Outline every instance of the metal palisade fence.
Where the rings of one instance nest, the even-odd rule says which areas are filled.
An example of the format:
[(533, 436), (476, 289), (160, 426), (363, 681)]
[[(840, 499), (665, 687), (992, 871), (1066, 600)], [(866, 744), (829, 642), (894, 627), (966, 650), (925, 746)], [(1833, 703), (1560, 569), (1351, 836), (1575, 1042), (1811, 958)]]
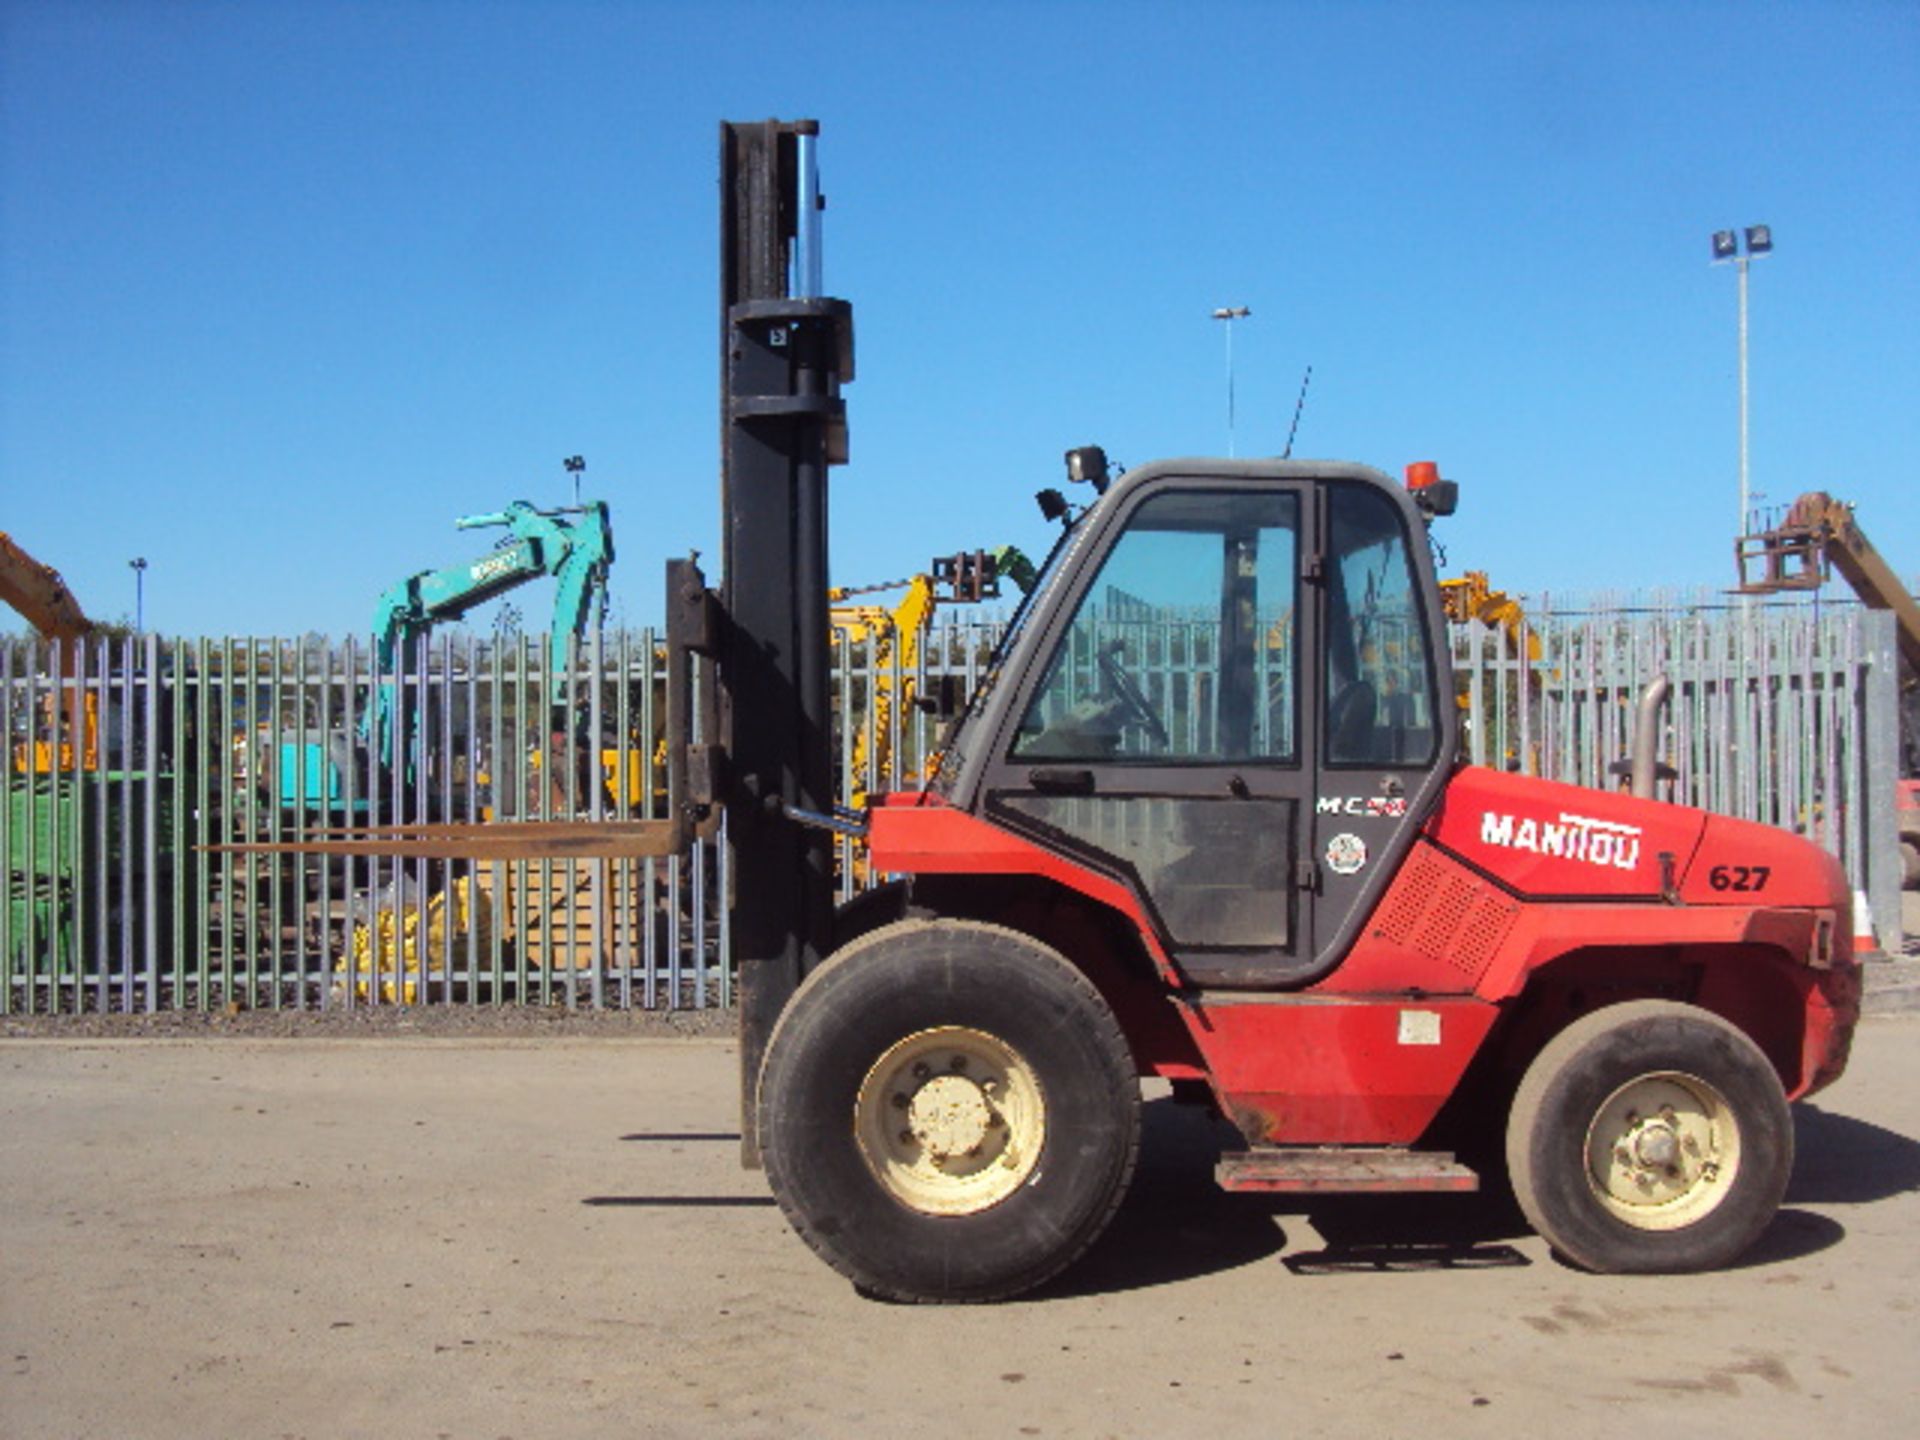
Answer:
[(0, 1004), (16, 1012), (516, 1003), (602, 1007), (699, 1007), (730, 1002), (721, 848), (709, 842), (670, 860), (482, 862), (240, 852), (222, 845), (294, 842), (340, 828), (415, 822), (657, 818), (665, 807), (663, 647), (650, 632), (596, 638), (556, 677), (543, 638), (489, 642), (443, 633), (397, 673), (377, 673), (365, 642), (259, 639), (170, 641), (151, 636), (63, 648), (13, 644), (0, 661), (0, 725), (10, 739), (0, 837), (7, 864), (7, 906), (0, 913)]
[[(392, 822), (657, 818), (665, 805), (663, 649), (650, 631), (593, 636), (556, 676), (542, 640), (441, 633), (398, 673), (377, 672), (365, 641), (123, 638), (65, 646), (0, 639), (0, 732), (7, 736), (0, 835), (8, 888), (0, 919), (0, 1008), (13, 1013), (519, 1004), (604, 1008), (696, 1008), (731, 1003), (725, 836), (668, 861), (411, 861), (223, 850), (230, 843), (293, 842), (330, 829)], [(1893, 811), (1898, 697), (1891, 617), (1852, 607), (1715, 602), (1602, 605), (1536, 615), (1529, 630), (1456, 625), (1451, 638), (1469, 760), (1594, 786), (1616, 786), (1642, 688), (1660, 674), (1673, 684), (1659, 746), (1671, 799), (1804, 832), (1841, 858), (1887, 944), (1897, 940), (1900, 872)], [(844, 800), (915, 783), (939, 726), (913, 699), (950, 674), (971, 689), (993, 648), (1001, 620), (944, 617), (926, 636), (913, 672), (874, 634), (836, 635), (834, 682)], [(1154, 649), (1172, 669), (1140, 677), (1150, 697), (1211, 690), (1190, 672), (1214, 647), (1192, 636)], [(872, 882), (855, 841), (839, 841), (841, 895)]]

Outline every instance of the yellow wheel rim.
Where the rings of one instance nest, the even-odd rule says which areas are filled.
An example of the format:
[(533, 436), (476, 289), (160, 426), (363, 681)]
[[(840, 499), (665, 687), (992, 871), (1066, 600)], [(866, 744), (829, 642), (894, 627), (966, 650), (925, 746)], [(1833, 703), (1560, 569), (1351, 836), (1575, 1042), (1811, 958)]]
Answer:
[(880, 1184), (901, 1204), (928, 1215), (955, 1216), (977, 1213), (1003, 1201), (1030, 1179), (1045, 1139), (1046, 1105), (1038, 1077), (1019, 1053), (995, 1037), (973, 1028), (947, 1026), (918, 1032), (892, 1045), (869, 1070), (856, 1097), (854, 1127), (863, 1157)]
[(1588, 1132), (1586, 1151), (1589, 1181), (1597, 1199), (1612, 1215), (1641, 1230), (1677, 1230), (1698, 1221), (1722, 1204), (1732, 1187), (1740, 1161), (1740, 1132), (1731, 1109), (1717, 1088), (1700, 1078), (1677, 1072), (1658, 1072), (1639, 1077), (1616, 1090), (1600, 1108)]

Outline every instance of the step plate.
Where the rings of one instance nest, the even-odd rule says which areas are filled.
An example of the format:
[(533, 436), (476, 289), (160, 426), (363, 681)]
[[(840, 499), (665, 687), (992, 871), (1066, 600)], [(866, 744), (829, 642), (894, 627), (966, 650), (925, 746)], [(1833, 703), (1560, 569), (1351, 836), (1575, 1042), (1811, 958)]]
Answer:
[(1479, 1176), (1448, 1153), (1380, 1149), (1320, 1148), (1265, 1148), (1223, 1156), (1216, 1168), (1216, 1182), (1226, 1191), (1242, 1193), (1438, 1192), (1473, 1192), (1479, 1190)]

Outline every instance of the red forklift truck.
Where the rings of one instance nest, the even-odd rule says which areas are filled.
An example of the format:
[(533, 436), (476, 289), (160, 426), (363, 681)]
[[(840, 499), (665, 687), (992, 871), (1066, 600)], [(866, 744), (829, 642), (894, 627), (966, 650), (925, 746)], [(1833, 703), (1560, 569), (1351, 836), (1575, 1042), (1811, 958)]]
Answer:
[(1793, 1129), (1787, 1106), (1840, 1074), (1859, 1005), (1846, 878), (1832, 856), (1784, 832), (1630, 794), (1599, 792), (1460, 764), (1446, 634), (1425, 536), (1427, 497), (1360, 465), (1188, 459), (1130, 470), (1076, 518), (949, 736), (939, 770), (924, 792), (884, 797), (867, 821), (873, 870), (899, 877), (843, 914), (834, 948), (781, 1010), (758, 1077), (755, 1121), (770, 1183), (795, 1231), (860, 1287), (896, 1299), (995, 1299), (1047, 1279), (1094, 1241), (1124, 1194), (1138, 1148), (1140, 1077), (1159, 1076), (1217, 1108), (1245, 1143), (1219, 1162), (1220, 1185), (1249, 1192), (1473, 1191), (1480, 1181), (1451, 1148), (1500, 1146), (1525, 1216), (1565, 1257), (1596, 1271), (1693, 1271), (1731, 1262), (1768, 1226), (1791, 1175)]

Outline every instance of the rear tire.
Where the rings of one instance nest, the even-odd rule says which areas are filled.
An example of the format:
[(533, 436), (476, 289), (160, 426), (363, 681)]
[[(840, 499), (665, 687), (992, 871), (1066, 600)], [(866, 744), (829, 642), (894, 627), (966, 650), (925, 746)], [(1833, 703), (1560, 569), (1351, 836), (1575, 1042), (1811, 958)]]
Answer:
[(769, 1183), (790, 1224), (821, 1257), (867, 1294), (902, 1301), (983, 1301), (1005, 1298), (1043, 1282), (1075, 1260), (1105, 1228), (1131, 1180), (1139, 1145), (1139, 1084), (1128, 1042), (1096, 988), (1058, 953), (1017, 932), (974, 922), (907, 919), (852, 942), (811, 975), (789, 1003), (770, 1037), (759, 1083), (756, 1125)]
[(1709, 1011), (1664, 1001), (1637, 1001), (1608, 1007), (1577, 1020), (1549, 1043), (1527, 1071), (1514, 1100), (1508, 1128), (1508, 1164), (1516, 1198), (1531, 1224), (1568, 1260), (1602, 1273), (1670, 1273), (1718, 1268), (1731, 1262), (1755, 1241), (1777, 1213), (1793, 1164), (1793, 1128), (1781, 1083), (1770, 1062), (1746, 1034)]

